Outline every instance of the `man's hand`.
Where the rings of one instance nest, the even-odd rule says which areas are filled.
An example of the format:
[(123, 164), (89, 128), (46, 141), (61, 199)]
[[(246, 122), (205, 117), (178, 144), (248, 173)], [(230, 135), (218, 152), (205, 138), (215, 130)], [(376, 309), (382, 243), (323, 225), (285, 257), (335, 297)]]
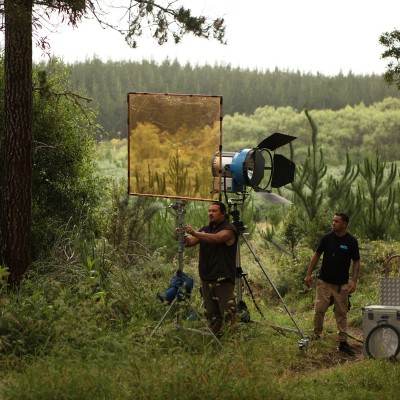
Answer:
[(185, 231), (189, 234), (194, 235), (192, 234), (196, 231), (189, 225), (185, 225)]
[(348, 293), (350, 294), (354, 292), (355, 292), (356, 288), (356, 282), (352, 280), (348, 285)]
[(179, 227), (176, 227), (175, 230), (175, 235), (178, 236), (183, 233), (185, 232), (183, 231), (182, 233)]
[(307, 287), (310, 288), (312, 281), (312, 273), (316, 267), (318, 262), (321, 255), (322, 254), (315, 252), (310, 262), (304, 282)]
[(312, 279), (312, 278), (311, 274), (307, 274), (304, 280), (305, 285), (309, 288), (311, 287)]

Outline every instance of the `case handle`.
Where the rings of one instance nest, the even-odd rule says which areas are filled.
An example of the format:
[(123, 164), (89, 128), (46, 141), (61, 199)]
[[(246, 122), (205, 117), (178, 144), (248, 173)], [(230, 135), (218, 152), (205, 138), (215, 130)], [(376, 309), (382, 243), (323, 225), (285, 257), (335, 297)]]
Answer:
[[(400, 258), (400, 254), (396, 254), (391, 256), (384, 262), (385, 278), (388, 278), (389, 272), (389, 264), (392, 259), (396, 258)], [(400, 277), (400, 269), (399, 271), (399, 279)]]

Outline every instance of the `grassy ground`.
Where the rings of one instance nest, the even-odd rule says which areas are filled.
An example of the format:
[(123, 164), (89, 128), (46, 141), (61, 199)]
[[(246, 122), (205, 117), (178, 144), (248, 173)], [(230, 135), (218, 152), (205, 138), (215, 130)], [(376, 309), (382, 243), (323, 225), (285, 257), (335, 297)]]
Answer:
[[(177, 329), (175, 322), (179, 316), (179, 327), (205, 330), (203, 321), (186, 320), (192, 310), (191, 305), (180, 303), (163, 318), (168, 308), (159, 302), (155, 293), (166, 288), (177, 264), (177, 259), (167, 260), (159, 253), (137, 258), (131, 263), (114, 252), (105, 252), (99, 257), (92, 251), (93, 259), (78, 257), (79, 247), (69, 243), (70, 257), (66, 258), (63, 251), (57, 252), (54, 260), (38, 265), (17, 293), (0, 292), (0, 399), (85, 399), (289, 399), (393, 399), (398, 397), (400, 365), (397, 361), (367, 359), (363, 353), (362, 306), (379, 303), (379, 283), (382, 276), (381, 265), (387, 254), (398, 250), (399, 243), (362, 243), (363, 272), (356, 292), (351, 299), (352, 307), (349, 313), (349, 343), (357, 350), (354, 358), (337, 350), (336, 324), (331, 310), (326, 314), (324, 334), (321, 340), (309, 342), (307, 349), (300, 348), (298, 329), (308, 338), (312, 330), (314, 290), (305, 291), (302, 282), (304, 268), (311, 255), (308, 251), (302, 257), (302, 262), (289, 268), (281, 254), (268, 247), (254, 235), (251, 243), (268, 276), (285, 296), (284, 304), (246, 246), (241, 253), (242, 265), (255, 298), (255, 304), (247, 288), (243, 296), (254, 322), (240, 323), (237, 334), (223, 336), (220, 344), (210, 336), (185, 329)], [(195, 287), (191, 299), (193, 307), (202, 313), (201, 300), (198, 292), (196, 251), (187, 251), (184, 255), (184, 270), (195, 278)], [(105, 176), (123, 178), (125, 169), (113, 161), (103, 160), (100, 165)], [(118, 143), (106, 150), (118, 154)]]
[[(220, 345), (210, 337), (173, 328), (168, 318), (153, 337), (149, 336), (157, 321), (144, 321), (142, 326), (131, 327), (121, 332), (98, 332), (92, 340), (82, 340), (79, 346), (61, 340), (45, 357), (38, 354), (25, 359), (10, 356), (2, 359), (1, 398), (11, 399), (161, 399), (166, 398), (191, 399), (335, 399), (339, 396), (345, 399), (392, 399), (397, 397), (400, 387), (398, 380), (399, 366), (396, 362), (369, 360), (361, 356), (361, 343), (352, 343), (358, 350), (357, 356), (351, 357), (339, 352), (336, 348), (336, 336), (331, 320), (327, 322), (328, 331), (322, 340), (310, 343), (307, 351), (298, 350), (297, 335), (290, 333), (282, 334), (271, 328), (270, 323), (283, 322), (284, 314), (266, 310), (266, 321), (242, 324), (236, 337), (224, 337)], [(309, 325), (307, 314), (296, 314), (302, 326)], [(360, 332), (353, 328), (351, 332), (358, 336)]]
[[(361, 281), (357, 293), (352, 296), (352, 307), (349, 314), (349, 342), (358, 352), (353, 358), (337, 350), (336, 324), (331, 310), (326, 314), (325, 331), (321, 340), (309, 342), (307, 350), (301, 349), (296, 327), (285, 308), (285, 304), (304, 335), (308, 336), (312, 329), (312, 308), (314, 291), (287, 295), (283, 302), (272, 294), (271, 286), (250, 254), (244, 249), (242, 258), (256, 302), (263, 315), (257, 310), (247, 289), (243, 294), (254, 323), (240, 323), (237, 335), (224, 335), (220, 344), (211, 337), (184, 329), (177, 329), (175, 323), (179, 316), (179, 327), (204, 329), (202, 321), (186, 321), (192, 307), (183, 303), (174, 308), (162, 319), (168, 308), (156, 300), (156, 293), (166, 287), (175, 265), (158, 260), (145, 261), (140, 269), (112, 267), (102, 284), (103, 297), (98, 286), (100, 278), (93, 266), (63, 265), (43, 276), (34, 277), (21, 289), (21, 293), (1, 297), (2, 317), (0, 328), (0, 344), (3, 351), (0, 360), (0, 399), (240, 399), (334, 399), (338, 396), (345, 399), (393, 399), (398, 395), (400, 388), (398, 377), (400, 370), (398, 362), (374, 360), (363, 357), (362, 306), (376, 302), (379, 290), (379, 273)], [(268, 274), (273, 275), (273, 283), (278, 276), (269, 261), (270, 253), (255, 240), (254, 246)], [(184, 256), (185, 271), (196, 276), (196, 254)], [(198, 293), (196, 280), (191, 304), (202, 313), (201, 299)]]

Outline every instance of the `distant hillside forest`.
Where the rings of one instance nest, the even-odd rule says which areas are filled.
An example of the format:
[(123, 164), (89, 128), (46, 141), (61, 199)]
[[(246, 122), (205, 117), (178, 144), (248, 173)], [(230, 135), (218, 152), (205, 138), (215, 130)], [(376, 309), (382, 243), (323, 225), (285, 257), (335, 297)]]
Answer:
[(71, 89), (83, 93), (94, 100), (94, 104), (99, 110), (98, 123), (102, 125), (108, 133), (110, 138), (125, 136), (127, 129), (127, 92), (150, 92), (219, 95), (223, 95), (223, 114), (232, 116), (236, 113), (248, 115), (252, 115), (257, 108), (268, 106), (273, 107), (288, 107), (301, 111), (305, 105), (311, 110), (339, 110), (349, 106), (363, 105), (369, 106), (388, 97), (400, 98), (400, 92), (394, 87), (388, 87), (381, 75), (355, 75), (351, 73), (346, 75), (328, 76), (282, 70), (264, 71), (234, 68), (227, 66), (203, 66), (181, 65), (176, 61), (165, 60), (162, 64), (151, 61), (102, 62), (98, 58), (68, 65), (71, 75)]

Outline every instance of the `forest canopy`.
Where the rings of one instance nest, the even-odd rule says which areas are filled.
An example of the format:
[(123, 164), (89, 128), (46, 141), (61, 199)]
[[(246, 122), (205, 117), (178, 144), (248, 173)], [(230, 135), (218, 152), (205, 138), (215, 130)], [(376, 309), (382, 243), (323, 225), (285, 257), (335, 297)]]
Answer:
[(125, 138), (127, 133), (127, 92), (176, 93), (218, 95), (223, 96), (223, 145), (225, 151), (235, 151), (247, 147), (254, 147), (263, 139), (276, 131), (296, 136), (297, 140), (293, 143), (296, 162), (301, 162), (307, 154), (307, 147), (311, 144), (309, 124), (302, 111), (306, 106), (319, 128), (319, 145), (323, 148), (326, 161), (330, 164), (339, 165), (346, 162), (346, 152), (355, 162), (378, 152), (384, 161), (397, 161), (400, 148), (399, 139), (400, 96), (397, 88), (387, 85), (380, 75), (360, 76), (352, 74), (331, 77), (287, 71), (264, 71), (235, 69), (228, 66), (201, 66), (181, 65), (176, 61), (165, 60), (161, 65), (152, 61), (132, 62), (103, 62), (97, 59), (68, 65), (71, 76), (71, 89), (84, 93), (93, 100), (93, 105), (100, 112), (97, 122), (105, 128), (106, 133), (99, 131), (96, 139)]
[[(337, 110), (360, 105), (367, 107), (388, 97), (400, 98), (398, 90), (392, 86), (388, 86), (380, 75), (361, 76), (352, 74), (332, 76), (305, 74), (298, 71), (283, 71), (276, 69), (272, 71), (245, 70), (228, 66), (204, 66), (180, 65), (178, 61), (165, 60), (161, 65), (153, 61), (104, 62), (94, 59), (68, 65), (71, 73), (71, 86), (73, 90), (82, 91), (92, 98), (99, 111), (98, 123), (102, 125), (108, 133), (110, 138), (117, 138), (126, 133), (127, 92), (148, 92), (217, 95), (223, 96), (223, 114), (232, 116), (236, 113), (250, 115), (258, 108), (267, 106), (278, 107), (289, 107), (301, 112), (306, 104), (310, 110)], [(382, 107), (389, 107), (387, 103)]]
[[(332, 165), (340, 165), (346, 163), (346, 152), (355, 163), (367, 156), (379, 153), (383, 160), (390, 161), (395, 161), (399, 159), (400, 141), (399, 135), (400, 121), (400, 99), (394, 98), (388, 98), (367, 107), (363, 104), (348, 106), (339, 110), (316, 110), (310, 111), (319, 131), (319, 145), (324, 151), (326, 161)], [(278, 107), (267, 106), (256, 109), (253, 115), (237, 114), (224, 117), (224, 133), (223, 138), (224, 150), (229, 151), (250, 146), (254, 147), (263, 139), (274, 131), (278, 131), (298, 137), (294, 143), (296, 161), (303, 161), (307, 153), (307, 147), (311, 145), (310, 127), (304, 114), (291, 107)]]

